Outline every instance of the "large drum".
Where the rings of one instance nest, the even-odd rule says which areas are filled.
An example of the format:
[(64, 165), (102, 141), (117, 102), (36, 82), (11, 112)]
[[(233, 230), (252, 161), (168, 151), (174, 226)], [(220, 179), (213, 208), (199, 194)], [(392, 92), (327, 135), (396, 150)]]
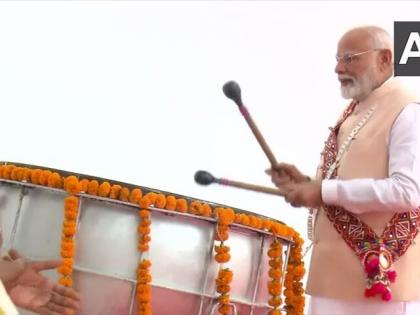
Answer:
[[(126, 198), (113, 194), (79, 192), (78, 199), (77, 231), (74, 236), (75, 250), (71, 276), (74, 288), (81, 293), (83, 308), (80, 315), (121, 315), (138, 314), (137, 306), (138, 266), (142, 258), (151, 261), (151, 303), (154, 315), (185, 315), (218, 314), (218, 296), (216, 281), (220, 267), (228, 268), (234, 273), (228, 294), (230, 298), (229, 307), (231, 314), (266, 314), (273, 308), (267, 303), (273, 296), (269, 294), (267, 283), (273, 280), (269, 275), (270, 267), (268, 252), (271, 244), (278, 242), (283, 245), (281, 256), (276, 258), (282, 262), (281, 283), (291, 286), (286, 297), (290, 299), (288, 307), (301, 302), (303, 292), (300, 283), (302, 272), (292, 272), (297, 268), (303, 269), (299, 249), (294, 253), (294, 261), (290, 261), (291, 252), (299, 239), (292, 229), (272, 220), (256, 216), (251, 213), (235, 209), (235, 222), (229, 225), (228, 239), (224, 243), (230, 250), (230, 260), (222, 264), (215, 261), (215, 245), (220, 245), (217, 235), (220, 222), (215, 216), (216, 208), (224, 206), (147, 188), (85, 175), (27, 165), (15, 164), (16, 168), (9, 166), (8, 171), (3, 165), (0, 174), (0, 211), (4, 240), (2, 253), (13, 247), (28, 258), (34, 260), (61, 259), (64, 215), (64, 199), (70, 195), (62, 186), (65, 178), (74, 175), (80, 180), (95, 181), (100, 184), (106, 182), (112, 187), (119, 187), (120, 194), (126, 188)], [(151, 218), (149, 250), (140, 254), (138, 249), (139, 239), (139, 202), (130, 202), (127, 195), (136, 188), (140, 188), (143, 195), (152, 192), (186, 202), (187, 210), (159, 208), (152, 204), (149, 209)], [(190, 211), (194, 206), (206, 204), (211, 213), (206, 214)], [(50, 271), (47, 275), (57, 282), (60, 275), (55, 271)], [(273, 224), (284, 228), (273, 238)], [(44, 177), (59, 173), (55, 184)], [(289, 273), (289, 281), (286, 275), (286, 268)], [(38, 172), (36, 179), (33, 172)]]

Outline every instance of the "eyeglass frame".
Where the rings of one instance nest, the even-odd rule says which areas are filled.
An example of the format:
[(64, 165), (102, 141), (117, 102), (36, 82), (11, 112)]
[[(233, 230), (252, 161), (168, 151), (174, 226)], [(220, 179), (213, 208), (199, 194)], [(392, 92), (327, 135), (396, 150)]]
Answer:
[[(336, 62), (338, 63), (342, 61), (344, 64), (348, 65), (352, 63), (353, 61), (353, 57), (359, 56), (365, 54), (369, 52), (376, 51), (380, 51), (384, 49), (378, 48), (374, 48), (376, 49), (372, 49), (357, 53), (349, 54), (350, 53), (345, 54), (342, 56), (336, 55)], [(349, 58), (347, 62), (345, 59), (345, 58)]]

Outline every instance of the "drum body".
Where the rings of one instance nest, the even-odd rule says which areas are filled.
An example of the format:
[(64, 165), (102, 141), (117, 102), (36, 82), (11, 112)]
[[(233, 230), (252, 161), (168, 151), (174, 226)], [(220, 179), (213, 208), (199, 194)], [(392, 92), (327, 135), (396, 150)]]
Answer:
[[(190, 214), (152, 208), (151, 213), (152, 220), (150, 249), (146, 256), (141, 257), (137, 249), (138, 238), (137, 229), (139, 218), (137, 212), (140, 206), (126, 202), (84, 194), (80, 194), (79, 216), (76, 239), (75, 265), (73, 275), (75, 289), (81, 293), (83, 308), (79, 315), (126, 315), (137, 314), (135, 301), (136, 281), (136, 271), (140, 258), (147, 258), (151, 260), (153, 315), (188, 315), (213, 314), (212, 309), (216, 302), (215, 279), (220, 266), (214, 259), (214, 247), (215, 219), (196, 216)], [(0, 180), (0, 212), (3, 231), (2, 255), (10, 248), (15, 248), (28, 258), (34, 260), (60, 259), (60, 244), (64, 214), (63, 205), (67, 193), (63, 190), (8, 180)], [(223, 266), (232, 269), (234, 275), (230, 295), (238, 314), (267, 314), (269, 296), (267, 291), (268, 269), (267, 251), (273, 238), (267, 233), (235, 224), (229, 229), (229, 238), (225, 244), (231, 248), (231, 260)], [(284, 263), (286, 265), (290, 244), (287, 240), (281, 240), (284, 244)], [(53, 269), (46, 274), (56, 282), (59, 276)], [(31, 314), (23, 310), (21, 314)]]

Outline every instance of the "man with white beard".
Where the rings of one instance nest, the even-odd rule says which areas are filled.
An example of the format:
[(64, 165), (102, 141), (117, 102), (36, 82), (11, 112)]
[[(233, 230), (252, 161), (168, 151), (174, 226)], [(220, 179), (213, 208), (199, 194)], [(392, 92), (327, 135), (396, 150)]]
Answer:
[(293, 206), (310, 208), (312, 213), (308, 233), (313, 245), (313, 249), (308, 277), (307, 292), (311, 297), (309, 315), (420, 315), (420, 241), (418, 231), (420, 224), (420, 108), (417, 98), (404, 88), (393, 76), (392, 40), (387, 32), (379, 27), (370, 26), (352, 29), (343, 35), (338, 44), (336, 72), (340, 83), (343, 98), (352, 100), (331, 132), (325, 144), (316, 178), (311, 181), (293, 165), (282, 163), (269, 172), (274, 183), (286, 191), (285, 199)]

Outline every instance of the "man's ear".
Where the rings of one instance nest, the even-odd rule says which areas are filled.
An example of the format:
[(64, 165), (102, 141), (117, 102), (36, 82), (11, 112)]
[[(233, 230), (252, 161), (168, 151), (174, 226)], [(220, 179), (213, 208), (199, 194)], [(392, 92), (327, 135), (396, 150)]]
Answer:
[(381, 70), (385, 70), (386, 69), (391, 65), (392, 65), (392, 57), (393, 59), (392, 53), (390, 49), (384, 49), (380, 52), (379, 57), (379, 61)]

